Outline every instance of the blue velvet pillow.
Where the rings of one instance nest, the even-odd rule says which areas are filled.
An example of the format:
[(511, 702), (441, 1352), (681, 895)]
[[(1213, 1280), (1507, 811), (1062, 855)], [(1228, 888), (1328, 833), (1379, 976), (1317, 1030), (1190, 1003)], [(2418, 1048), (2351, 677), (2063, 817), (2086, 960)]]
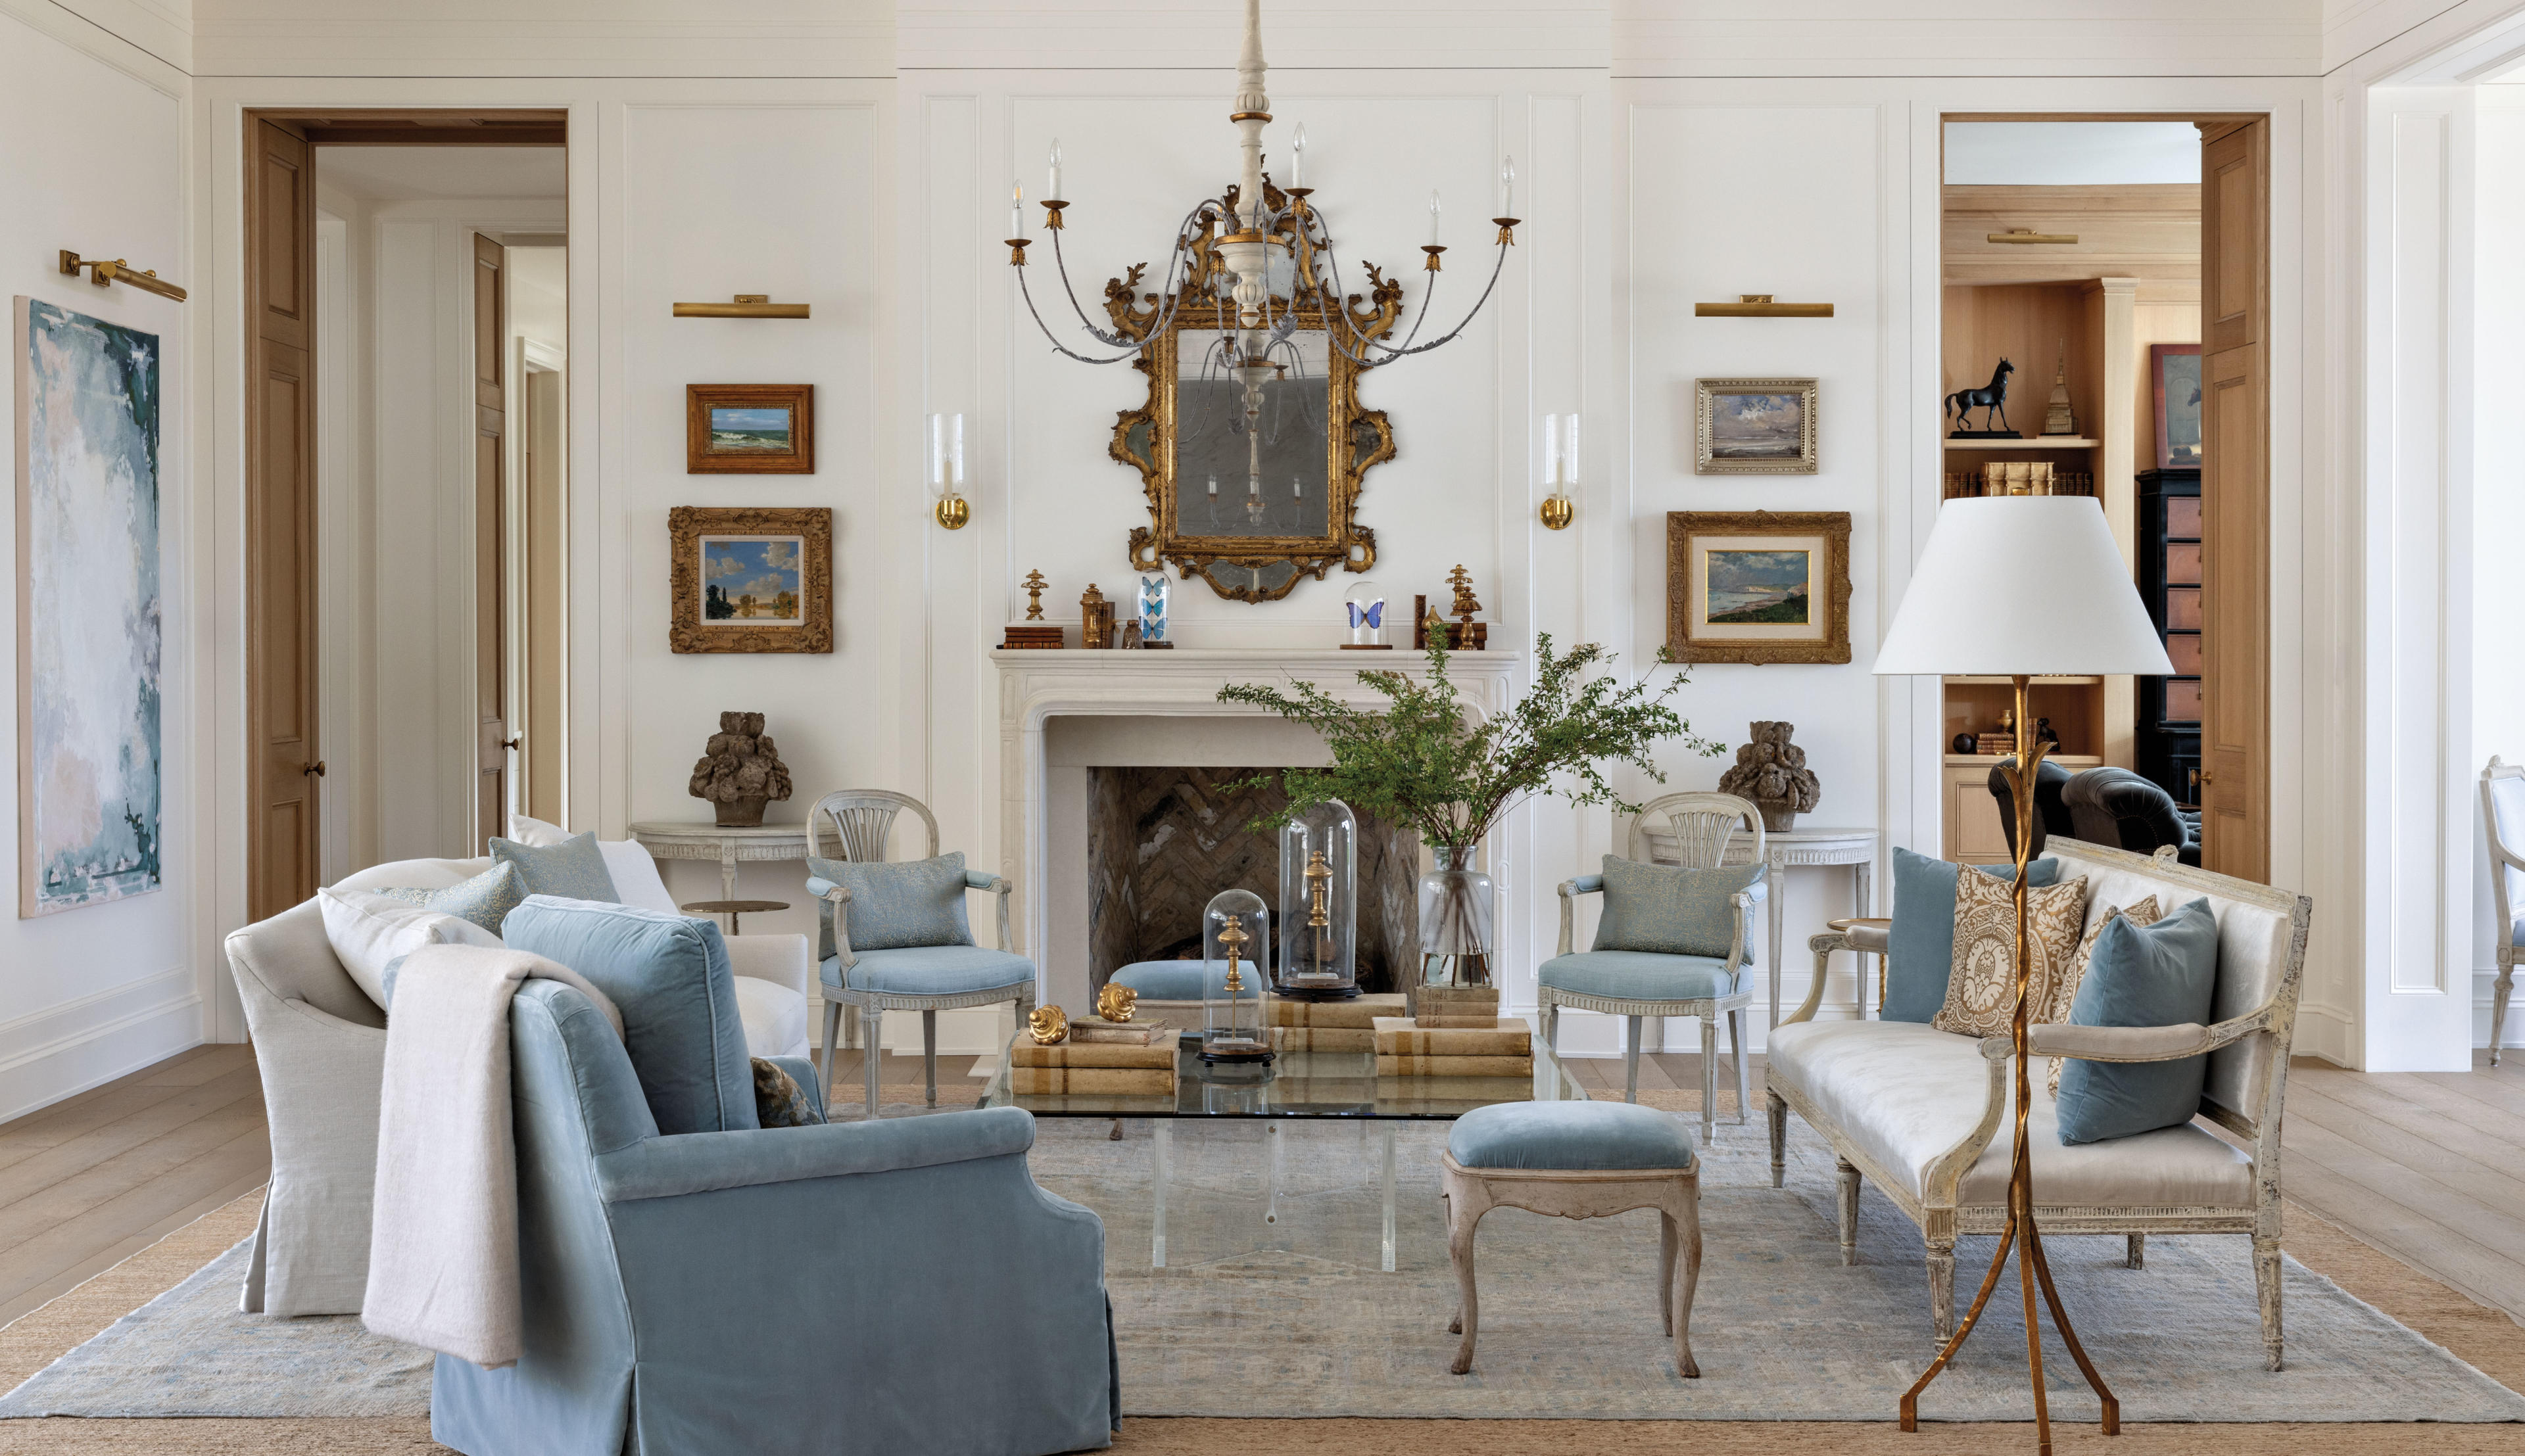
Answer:
[[(851, 890), (848, 917), (849, 939), (855, 952), (876, 949), (973, 945), (965, 900), (966, 886), (964, 854), (960, 851), (927, 860), (873, 863), (809, 858), (809, 874)], [(820, 901), (819, 960), (835, 955), (831, 901)]]
[[(1891, 850), (1894, 890), (1887, 971), (1887, 989), (1880, 1014), (1882, 1020), (1930, 1023), (1945, 1002), (1954, 954), (1954, 920), (1958, 865), (1896, 847)], [(2047, 856), (2028, 863), (2028, 885), (2041, 888), (2057, 882), (2059, 862)], [(2014, 880), (2014, 865), (1979, 866), (1980, 871), (2005, 883)]]
[[(2206, 898), (2195, 900), (2145, 928), (2117, 915), (2099, 932), (2072, 1006), (2071, 1025), (2146, 1027), (2208, 1023), (2212, 1013), (2217, 956), (2217, 926)], [(2065, 1144), (2093, 1142), (2188, 1123), (2199, 1110), (2207, 1062), (2206, 1054), (2168, 1061), (2118, 1064), (2072, 1058), (2063, 1061), (2056, 1109), (2059, 1141)]]
[(505, 940), (511, 948), (537, 954), (574, 970), (614, 1000), (623, 1019), (626, 1049), (661, 1135), (759, 1129), (752, 1067), (722, 937), (714, 922), (599, 902), (535, 895), (509, 915)]
[(457, 885), (435, 890), (408, 888), (378, 888), (371, 892), (465, 919), (496, 936), (501, 934), (505, 917), (526, 898), (528, 890), (516, 865), (496, 862), (491, 868)]
[(488, 844), (495, 863), (514, 864), (523, 878), (527, 894), (619, 904), (620, 899), (603, 860), (594, 832), (585, 832), (549, 847), (537, 847), (503, 838), (492, 838)]
[(1603, 858), (1604, 909), (1590, 948), (1595, 951), (1623, 950), (1669, 954), (1725, 957), (1734, 944), (1735, 912), (1729, 898), (1753, 885), (1764, 872), (1761, 864), (1704, 869), (1643, 863), (1607, 853)]

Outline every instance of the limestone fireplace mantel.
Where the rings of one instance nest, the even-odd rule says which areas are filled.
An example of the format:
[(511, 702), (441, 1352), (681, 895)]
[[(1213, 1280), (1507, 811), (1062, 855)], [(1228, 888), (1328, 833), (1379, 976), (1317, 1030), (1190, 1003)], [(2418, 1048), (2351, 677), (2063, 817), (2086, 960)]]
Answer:
[[(999, 681), (1001, 750), (1000, 862), (1016, 878), (1020, 943), (1037, 957), (1040, 995), (1052, 995), (1043, 936), (1048, 914), (1049, 861), (1046, 728), (1051, 719), (1067, 716), (1207, 719), (1268, 716), (1247, 705), (1218, 702), (1218, 690), (1232, 683), (1314, 684), (1348, 703), (1381, 704), (1383, 697), (1357, 679), (1362, 669), (1389, 669), (1426, 677), (1427, 658), (1405, 648), (1377, 654), (1335, 649), (1178, 649), (1170, 651), (997, 650), (990, 654)], [(1504, 709), (1517, 690), (1524, 665), (1521, 653), (1469, 651), (1449, 657), (1449, 675), (1470, 711), (1485, 717)], [(1505, 898), (1514, 873), (1512, 836), (1500, 835), (1490, 849), (1490, 869)]]

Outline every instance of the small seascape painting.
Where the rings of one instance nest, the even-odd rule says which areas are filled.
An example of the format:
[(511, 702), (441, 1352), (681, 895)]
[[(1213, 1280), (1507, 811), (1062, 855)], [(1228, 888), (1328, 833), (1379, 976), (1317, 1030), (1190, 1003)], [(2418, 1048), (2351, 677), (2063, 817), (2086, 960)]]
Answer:
[(2161, 469), (2200, 469), (2203, 464), (2203, 385), (2200, 344), (2159, 344), (2151, 346), (2151, 376), (2154, 400), (2157, 467)]
[(687, 473), (814, 473), (813, 385), (687, 385)]
[(712, 408), (710, 423), (712, 448), (715, 453), (785, 452), (793, 448), (790, 415), (784, 409)]
[(160, 486), (161, 339), (25, 296), (15, 300), (16, 533), (20, 916), (32, 917), (163, 890), (162, 845)]
[(1784, 378), (1766, 379), (1735, 378), (1697, 380), (1696, 472), (1708, 474), (1746, 473), (1814, 473), (1817, 468), (1815, 413), (1818, 388), (1814, 379)]
[(793, 626), (801, 620), (804, 543), (802, 537), (740, 538), (703, 536), (700, 545), (704, 587), (703, 621)]
[(1809, 583), (1811, 553), (1804, 550), (1713, 550), (1707, 553), (1706, 621), (1715, 624), (1807, 624), (1811, 617)]

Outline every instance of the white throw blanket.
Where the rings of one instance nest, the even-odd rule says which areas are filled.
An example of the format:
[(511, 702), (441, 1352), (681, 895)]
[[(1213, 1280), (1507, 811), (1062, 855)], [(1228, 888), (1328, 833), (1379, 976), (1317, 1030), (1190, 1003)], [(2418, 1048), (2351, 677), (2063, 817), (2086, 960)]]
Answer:
[(369, 1275), (361, 1316), (369, 1331), (495, 1369), (517, 1363), (522, 1343), (509, 1013), (516, 989), (528, 977), (556, 980), (586, 994), (621, 1034), (621, 1016), (610, 999), (576, 973), (554, 962), (518, 950), (434, 944), (416, 950), (403, 961), (395, 983), (385, 1051)]

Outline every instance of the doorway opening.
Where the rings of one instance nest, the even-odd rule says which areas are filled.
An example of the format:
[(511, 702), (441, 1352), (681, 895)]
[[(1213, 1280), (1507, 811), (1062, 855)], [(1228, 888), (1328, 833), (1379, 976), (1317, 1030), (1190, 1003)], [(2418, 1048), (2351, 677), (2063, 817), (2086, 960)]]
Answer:
[(247, 690), (251, 738), (248, 913), (259, 919), (305, 898), (320, 884), (382, 859), (477, 855), (514, 811), (567, 818), (566, 583), (568, 500), (567, 135), (562, 112), (250, 112), (248, 116)]
[(2199, 821), (2203, 865), (2254, 881), (2268, 878), (2268, 123), (2262, 117), (1948, 116), (1942, 154), (1942, 499), (2002, 493), (2085, 495), (2098, 499), (2177, 668), (2175, 676), (2036, 679), (2031, 725), (2005, 720), (2012, 697), (2005, 679), (1948, 678), (1944, 691), (1942, 793), (1946, 858), (1983, 864), (2012, 859), (1989, 783), (1991, 769), (2018, 732), (2048, 733), (2064, 769), (2125, 768), (2157, 785)]

